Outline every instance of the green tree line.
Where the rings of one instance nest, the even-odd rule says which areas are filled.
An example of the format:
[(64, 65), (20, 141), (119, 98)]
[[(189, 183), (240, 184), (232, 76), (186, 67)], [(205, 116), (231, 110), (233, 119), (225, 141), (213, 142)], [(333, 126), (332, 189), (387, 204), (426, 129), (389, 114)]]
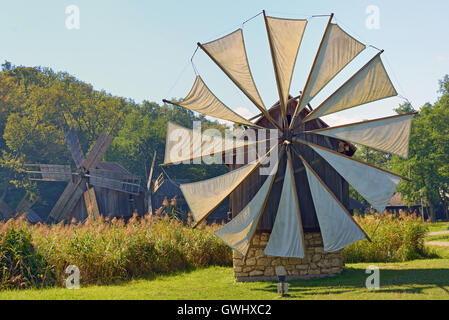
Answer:
[[(79, 138), (82, 149), (86, 154), (92, 148), (98, 136), (105, 130), (112, 130), (115, 139), (105, 156), (105, 161), (116, 161), (132, 173), (141, 177), (144, 185), (148, 176), (154, 152), (157, 152), (157, 164), (163, 163), (165, 145), (166, 125), (169, 120), (185, 127), (191, 128), (193, 121), (201, 121), (203, 129), (212, 128), (224, 130), (224, 126), (206, 119), (182, 108), (158, 104), (153, 102), (145, 101), (139, 104), (130, 99), (113, 96), (104, 91), (95, 90), (91, 85), (83, 82), (64, 72), (55, 72), (49, 68), (13, 66), (10, 62), (5, 62), (0, 73), (0, 199), (4, 199), (11, 208), (15, 208), (27, 191), (38, 200), (33, 209), (45, 218), (65, 186), (65, 183), (31, 183), (27, 177), (25, 164), (50, 164), (71, 165), (74, 170), (72, 157), (67, 147), (63, 131), (73, 127)], [(180, 165), (165, 169), (172, 178), (182, 178), (197, 180), (224, 173), (228, 169), (224, 166), (190, 166)], [(161, 173), (158, 165), (154, 177)]]

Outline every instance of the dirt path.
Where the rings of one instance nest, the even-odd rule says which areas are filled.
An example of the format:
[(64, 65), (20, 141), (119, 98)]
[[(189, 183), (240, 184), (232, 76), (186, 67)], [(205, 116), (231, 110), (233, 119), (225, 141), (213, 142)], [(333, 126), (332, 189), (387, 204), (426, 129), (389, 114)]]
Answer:
[(445, 231), (433, 232), (431, 232), (426, 235), (429, 236), (433, 236), (440, 235), (444, 235), (448, 234), (449, 236), (449, 230)]
[(449, 242), (437, 241), (428, 241), (430, 242), (425, 242), (425, 245), (438, 246), (440, 246), (449, 247)]

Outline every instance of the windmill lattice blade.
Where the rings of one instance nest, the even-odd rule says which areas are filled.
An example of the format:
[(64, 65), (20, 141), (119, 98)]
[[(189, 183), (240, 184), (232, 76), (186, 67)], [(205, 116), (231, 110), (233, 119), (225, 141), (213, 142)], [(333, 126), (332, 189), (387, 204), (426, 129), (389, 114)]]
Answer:
[(102, 176), (97, 176), (92, 173), (89, 177), (89, 182), (91, 185), (99, 187), (117, 191), (135, 195), (139, 195), (142, 190), (140, 184), (126, 181), (113, 179)]
[(90, 188), (85, 192), (84, 193), (84, 199), (88, 216), (92, 218), (95, 222), (100, 216), (100, 214), (96, 196), (94, 188)]
[(354, 76), (311, 113), (303, 121), (307, 121), (365, 104), (387, 98), (397, 96), (397, 92), (394, 87), (387, 73), (380, 57), (380, 53), (366, 65)]
[(304, 258), (305, 254), (304, 245), (304, 240), (302, 224), (299, 208), (299, 202), (294, 177), (293, 167), (291, 159), (290, 151), (287, 151), (288, 158), (284, 181), (279, 205), (273, 229), (266, 247), (264, 253), (269, 256), (297, 258)]
[(237, 86), (259, 109), (266, 110), (265, 106), (256, 87), (249, 65), (246, 51), (242, 29), (239, 29), (234, 32), (217, 40), (201, 45), (200, 46)]
[(185, 128), (169, 121), (167, 128), (166, 144), (165, 153), (164, 165), (177, 164), (188, 162), (208, 156), (216, 155), (217, 156), (229, 153), (242, 148), (251, 146), (256, 147), (257, 144), (268, 142), (266, 140), (256, 141), (228, 138), (223, 138), (202, 133), (202, 137), (198, 137), (196, 133), (193, 130)]
[(83, 163), (83, 167), (88, 170), (89, 170), (96, 167), (102, 159), (107, 150), (111, 144), (113, 142), (114, 138), (104, 133), (102, 133), (99, 137), (94, 146), (90, 152), (87, 158)]
[(105, 178), (117, 180), (121, 180), (125, 182), (134, 183), (139, 184), (141, 179), (140, 178), (140, 177), (129, 174), (126, 174), (121, 172), (103, 169), (92, 169), (91, 168), (90, 173), (91, 176), (95, 176), (101, 178)]
[(202, 222), (205, 218), (223, 202), (238, 186), (266, 160), (269, 154), (274, 148), (272, 150), (258, 160), (240, 168), (218, 177), (194, 183), (180, 185), (180, 188), (191, 210), (192, 215), (197, 225)]
[(310, 147), (329, 163), (348, 183), (380, 213), (383, 213), (388, 203), (394, 194), (398, 186), (401, 181), (401, 177), (383, 170), (380, 170), (375, 167), (342, 155), (336, 152), (318, 146), (310, 145)]
[(13, 217), (14, 213), (14, 212), (8, 205), (4, 200), (0, 199), (0, 212), (2, 215), (3, 219), (9, 219)]
[(29, 179), (33, 181), (60, 181), (67, 182), (72, 179), (72, 174), (70, 166), (62, 165), (56, 165), (41, 164), (37, 165), (26, 165), (31, 168), (36, 167), (41, 171), (36, 171), (28, 170), (26, 173), (29, 175)]
[(295, 118), (301, 111), (322, 89), (362, 51), (367, 47), (355, 39), (345, 32), (336, 24), (330, 24), (327, 29), (324, 38), (317, 55), (316, 60), (313, 66), (305, 87), (304, 93), (300, 100), (300, 103), (295, 113)]
[(384, 118), (374, 120), (317, 130), (306, 132), (313, 133), (364, 145), (382, 151), (397, 155), (407, 159), (408, 154), (409, 142), (412, 121), (415, 113), (408, 114)]
[(82, 164), (85, 159), (83, 152), (80, 145), (78, 137), (76, 133), (72, 127), (65, 135), (66, 141), (66, 142), (71, 153), (77, 168), (80, 168)]
[(284, 115), (286, 115), (286, 108), (293, 74), (299, 50), (307, 24), (307, 20), (284, 19), (271, 17), (266, 17), (266, 23), (269, 41), (271, 45), (273, 61), (275, 70), (282, 110)]
[(71, 181), (68, 184), (66, 188), (51, 211), (49, 216), (54, 222), (59, 222), (69, 217), (70, 214), (83, 194), (84, 192), (80, 185), (82, 180), (75, 183)]
[(232, 248), (244, 256), (247, 256), (251, 241), (256, 230), (261, 216), (265, 208), (279, 166), (279, 159), (271, 176), (268, 176), (265, 182), (254, 197), (242, 211), (230, 222), (221, 228), (215, 231), (215, 235)]
[(28, 193), (22, 198), (16, 209), (16, 213), (18, 214), (22, 214), (26, 212), (36, 203), (36, 199), (32, 199)]
[(220, 101), (209, 89), (200, 76), (197, 76), (193, 86), (186, 98), (179, 102), (165, 101), (171, 104), (177, 105), (184, 108), (220, 119), (252, 127), (257, 127), (256, 125), (240, 116)]
[(305, 160), (301, 156), (301, 159), (306, 169), (308, 181), (320, 227), (323, 239), (324, 247), (324, 252), (336, 252), (356, 242), (365, 238), (370, 239), (360, 227), (352, 218), (350, 214), (347, 210), (338, 200), (335, 196), (316, 173)]

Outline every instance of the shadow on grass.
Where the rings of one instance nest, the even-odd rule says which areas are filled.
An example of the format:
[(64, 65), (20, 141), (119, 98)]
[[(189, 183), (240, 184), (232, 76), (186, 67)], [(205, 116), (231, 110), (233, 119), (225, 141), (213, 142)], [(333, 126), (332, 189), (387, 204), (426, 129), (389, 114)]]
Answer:
[[(445, 287), (449, 287), (449, 265), (447, 269), (410, 269), (402, 270), (380, 269), (380, 289), (372, 291), (376, 293), (399, 293), (420, 294), (425, 290), (439, 288), (449, 295), (449, 290)], [(306, 280), (289, 280), (289, 293), (291, 297), (324, 296), (331, 294), (335, 295), (366, 291), (366, 280), (369, 275), (364, 270), (352, 268), (345, 268), (342, 275), (338, 276)], [(262, 291), (277, 292), (277, 282), (270, 282), (263, 288), (255, 288), (254, 291)]]

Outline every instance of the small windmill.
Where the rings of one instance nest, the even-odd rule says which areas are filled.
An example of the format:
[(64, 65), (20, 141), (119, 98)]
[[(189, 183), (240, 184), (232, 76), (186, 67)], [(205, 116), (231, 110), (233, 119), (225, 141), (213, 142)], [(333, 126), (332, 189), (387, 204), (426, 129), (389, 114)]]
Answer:
[[(329, 127), (320, 117), (398, 95), (383, 65), (379, 52), (323, 102), (315, 105), (315, 97), (367, 47), (335, 24), (331, 14), (300, 98), (292, 98), (289, 93), (294, 69), (308, 21), (270, 17), (263, 12), (269, 47), (275, 72), (279, 102), (269, 109), (265, 107), (257, 89), (249, 66), (242, 29), (208, 43), (198, 45), (225, 74), (262, 113), (254, 123), (235, 113), (213, 94), (199, 75), (187, 97), (179, 102), (164, 101), (207, 115), (253, 128), (277, 129), (279, 133), (279, 142), (278, 160), (271, 175), (263, 178), (258, 172), (270, 153), (277, 152), (275, 147), (254, 161), (242, 166), (231, 166), (231, 171), (225, 175), (204, 181), (180, 185), (197, 225), (202, 222), (222, 202), (229, 196), (237, 205), (232, 208), (237, 211), (232, 221), (217, 231), (216, 235), (232, 248), (246, 256), (257, 228), (261, 226), (272, 230), (265, 252), (267, 256), (305, 258), (304, 234), (307, 228), (315, 228), (321, 231), (325, 252), (335, 252), (355, 242), (369, 237), (352, 218), (344, 203), (349, 199), (348, 183), (379, 211), (383, 211), (402, 179), (407, 178), (350, 157), (356, 149), (349, 143), (356, 143), (407, 158), (411, 124), (414, 114), (408, 114), (334, 127)], [(229, 145), (224, 138), (220, 141), (203, 139), (203, 143), (192, 143), (193, 131), (168, 124), (165, 165), (170, 165), (212, 154), (222, 154), (259, 143), (255, 141), (242, 142), (238, 145)], [(171, 136), (182, 137), (177, 141), (170, 141)]]
[(133, 208), (129, 208), (129, 196), (139, 196), (142, 191), (140, 184), (140, 178), (130, 174), (127, 170), (116, 163), (101, 162), (102, 158), (113, 141), (113, 137), (106, 132), (101, 134), (86, 159), (83, 153), (76, 133), (72, 128), (66, 132), (65, 137), (69, 149), (76, 166), (76, 171), (72, 173), (70, 166), (66, 165), (40, 164), (26, 165), (37, 170), (27, 171), (32, 181), (53, 181), (68, 182), (67, 186), (51, 211), (48, 219), (55, 222), (59, 222), (64, 220), (69, 221), (74, 217), (79, 221), (86, 219), (86, 214), (94, 218), (98, 218), (100, 214), (107, 214), (111, 213), (115, 216), (127, 216), (132, 215)]

